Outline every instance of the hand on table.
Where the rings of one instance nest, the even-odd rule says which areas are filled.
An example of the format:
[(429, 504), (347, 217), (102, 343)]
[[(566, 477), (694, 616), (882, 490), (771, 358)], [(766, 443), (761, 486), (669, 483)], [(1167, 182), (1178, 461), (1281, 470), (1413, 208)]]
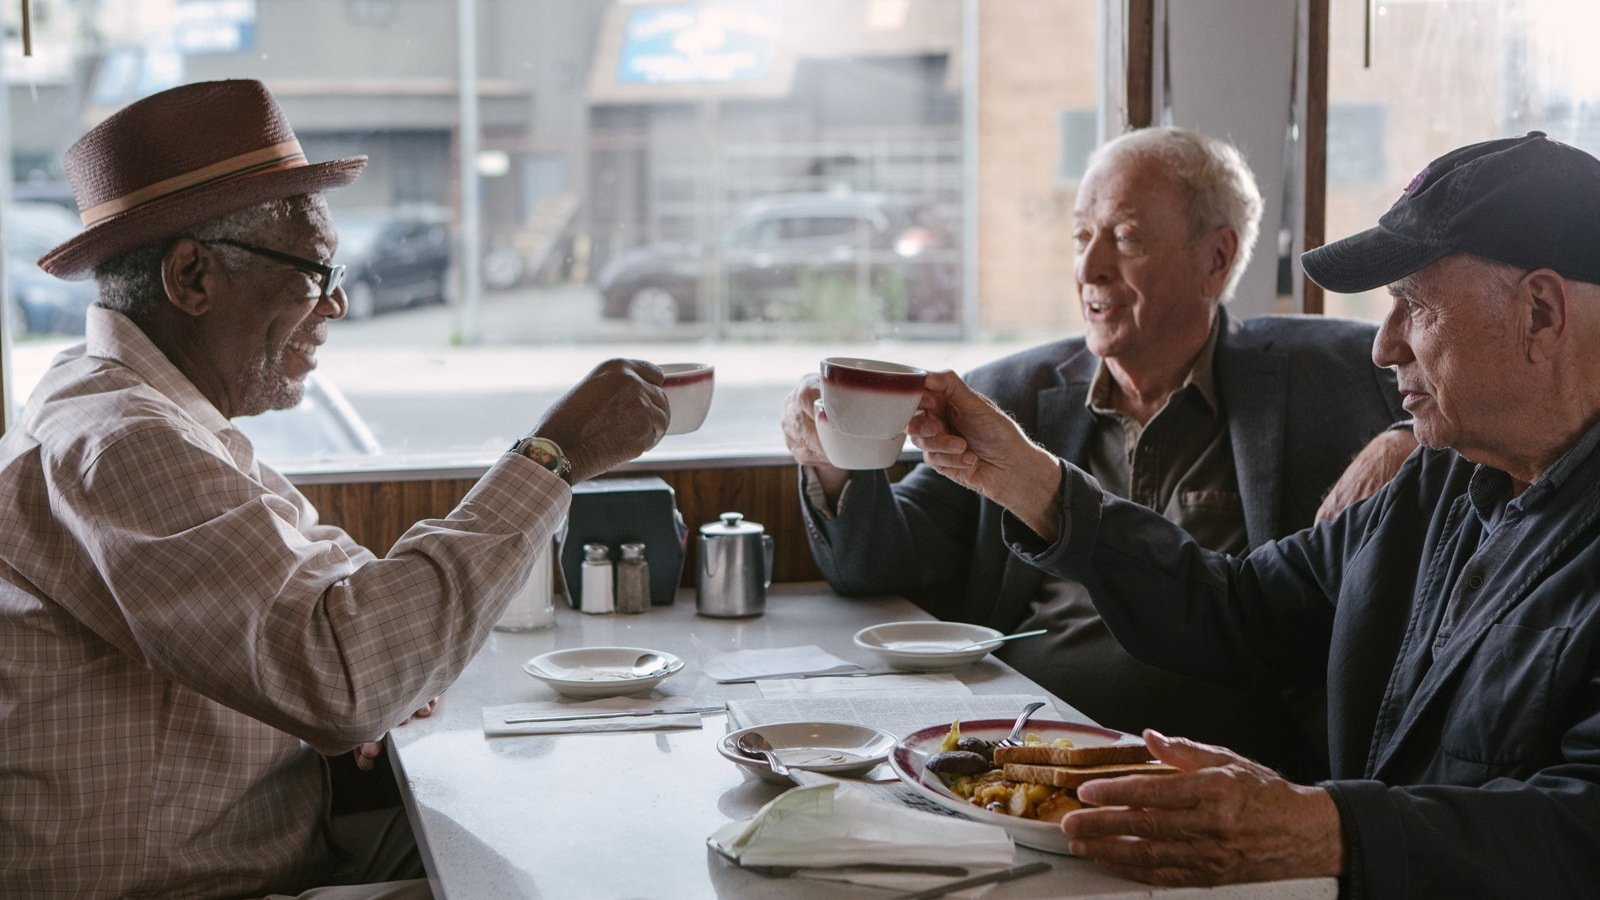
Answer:
[(1154, 758), (1183, 770), (1180, 774), (1117, 777), (1089, 782), (1078, 789), (1078, 798), (1093, 806), (1071, 812), (1061, 822), (1073, 853), (1092, 860), (1115, 874), (1151, 884), (1192, 886), (1339, 875), (1343, 864), (1343, 847), (1338, 810), (1325, 790), (1292, 784), (1269, 769), (1227, 750), (1147, 730), (1143, 735)]
[[(383, 740), (364, 743), (352, 751), (352, 756), (358, 770), (369, 771), (375, 767), (378, 758), (383, 752)], [(413, 717), (429, 717), (436, 708), (439, 698), (434, 698), (400, 723), (403, 725)]]

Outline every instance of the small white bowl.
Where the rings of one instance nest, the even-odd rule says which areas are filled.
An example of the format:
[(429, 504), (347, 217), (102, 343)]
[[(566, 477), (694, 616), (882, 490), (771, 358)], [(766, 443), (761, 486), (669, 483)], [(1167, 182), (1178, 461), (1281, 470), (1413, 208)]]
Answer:
[(989, 627), (957, 622), (910, 621), (886, 623), (867, 627), (855, 633), (853, 640), (856, 645), (874, 652), (893, 668), (911, 671), (931, 672), (952, 670), (979, 661), (1000, 644), (988, 643), (964, 650), (955, 649), (980, 641), (992, 641), (1003, 636), (1002, 632)]
[(820, 398), (814, 401), (815, 422), (819, 440), (830, 463), (838, 468), (848, 470), (874, 470), (887, 468), (897, 461), (903, 448), (905, 437), (904, 433), (888, 438), (860, 437), (843, 433), (834, 427), (826, 412), (823, 402)]
[(736, 745), (747, 732), (758, 731), (771, 744), (777, 757), (791, 768), (845, 777), (863, 774), (885, 760), (897, 741), (895, 736), (885, 731), (855, 724), (826, 722), (791, 722), (759, 725), (730, 732), (718, 742), (717, 749), (722, 756), (772, 784), (791, 785), (795, 783), (791, 778), (775, 775), (764, 758), (747, 756)]
[[(564, 697), (588, 699), (628, 695), (645, 692), (685, 667), (683, 660), (668, 652), (635, 647), (582, 647), (554, 651), (532, 658), (523, 664), (524, 671), (547, 684)], [(656, 653), (668, 660), (666, 667), (649, 676), (639, 677), (632, 674), (631, 666), (644, 653)]]

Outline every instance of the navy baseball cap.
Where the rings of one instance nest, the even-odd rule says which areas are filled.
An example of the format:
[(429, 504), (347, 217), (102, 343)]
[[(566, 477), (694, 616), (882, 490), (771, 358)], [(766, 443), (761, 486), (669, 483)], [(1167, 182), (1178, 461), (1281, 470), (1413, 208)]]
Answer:
[(1325, 290), (1354, 294), (1393, 283), (1452, 253), (1465, 253), (1528, 269), (1549, 268), (1570, 280), (1600, 284), (1600, 159), (1535, 131), (1521, 137), (1495, 140), (1464, 146), (1436, 159), (1414, 177), (1377, 226), (1302, 254), (1305, 273)]

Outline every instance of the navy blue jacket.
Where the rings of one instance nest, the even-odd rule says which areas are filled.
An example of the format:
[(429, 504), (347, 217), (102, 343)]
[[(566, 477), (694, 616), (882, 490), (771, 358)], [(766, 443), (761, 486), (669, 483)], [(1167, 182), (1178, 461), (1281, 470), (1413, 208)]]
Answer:
[(1257, 548), (1243, 559), (1212, 553), (1155, 513), (1102, 493), (1086, 476), (1068, 466), (1062, 492), (1063, 537), (1048, 549), (1029, 544), (1027, 529), (1009, 518), (1004, 533), (1020, 560), (1086, 583), (1103, 618), (1126, 649), (1147, 662), (1233, 684), (1326, 689), (1331, 780), (1324, 783), (1340, 810), (1347, 849), (1346, 891), (1356, 897), (1593, 897), (1600, 892), (1600, 428), (1596, 426), (1521, 496), (1511, 501), (1505, 474), (1467, 462), (1451, 451), (1417, 451), (1387, 488), (1330, 522)]

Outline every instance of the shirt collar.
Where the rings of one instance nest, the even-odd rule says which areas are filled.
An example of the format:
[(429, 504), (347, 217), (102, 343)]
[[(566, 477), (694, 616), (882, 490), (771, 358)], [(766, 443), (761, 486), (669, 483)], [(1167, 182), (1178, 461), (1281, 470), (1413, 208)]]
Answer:
[(1474, 470), (1468, 484), (1468, 495), (1479, 518), (1490, 523), (1501, 504), (1515, 506), (1526, 511), (1547, 501), (1559, 492), (1563, 485), (1583, 469), (1595, 462), (1596, 451), (1600, 446), (1600, 423), (1589, 429), (1532, 484), (1518, 497), (1510, 499), (1511, 479), (1507, 473), (1480, 463)]
[(232, 425), (210, 401), (180, 371), (134, 322), (121, 313), (92, 304), (87, 310), (85, 340), (88, 355), (113, 361), (125, 366), (210, 432), (219, 435), (234, 429)]
[[(1220, 408), (1216, 398), (1213, 360), (1223, 318), (1219, 309), (1207, 338), (1178, 391), (1193, 386), (1214, 413)], [(1092, 411), (1101, 414), (1114, 413), (1110, 400), (1112, 386), (1110, 373), (1103, 359), (1098, 359), (1095, 372), (1084, 404)]]

